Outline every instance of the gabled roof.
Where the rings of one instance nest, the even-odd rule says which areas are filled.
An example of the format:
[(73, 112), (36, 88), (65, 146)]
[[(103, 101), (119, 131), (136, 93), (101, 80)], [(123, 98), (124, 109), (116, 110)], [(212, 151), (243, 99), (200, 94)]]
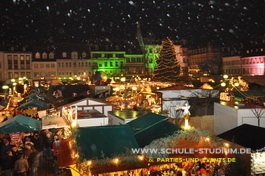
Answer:
[(224, 139), (235, 143), (245, 147), (250, 148), (253, 150), (256, 150), (261, 149), (265, 147), (265, 139), (263, 135), (265, 134), (265, 128), (260, 127), (247, 124), (243, 124), (243, 125), (237, 127), (223, 133), (217, 136)]
[(21, 132), (29, 132), (40, 131), (41, 129), (41, 121), (34, 119), (30, 117), (26, 116), (20, 114), (12, 118), (7, 120), (0, 124), (0, 134), (18, 133)]
[(234, 94), (235, 97), (245, 98), (250, 97), (265, 97), (265, 94), (263, 92), (259, 91), (235, 91)]
[(135, 137), (140, 147), (143, 147), (147, 145), (153, 141), (153, 140), (161, 138), (161, 137), (165, 137), (172, 134), (177, 131), (181, 128), (167, 121), (167, 117), (152, 113), (148, 113), (148, 114), (142, 116), (138, 118), (127, 123), (132, 129)]
[(132, 128), (134, 135), (135, 135), (146, 129), (151, 127), (161, 122), (162, 121), (166, 121), (167, 117), (163, 116), (153, 113), (148, 113), (144, 115), (137, 118), (138, 119), (133, 120), (128, 123), (127, 124)]
[(92, 127), (78, 128), (76, 131), (76, 138), (78, 149), (81, 159), (85, 160), (96, 159), (104, 159), (114, 157), (123, 156), (126, 152), (132, 148), (137, 148), (139, 147), (133, 135), (131, 128), (127, 125), (113, 125), (109, 126), (102, 126)]

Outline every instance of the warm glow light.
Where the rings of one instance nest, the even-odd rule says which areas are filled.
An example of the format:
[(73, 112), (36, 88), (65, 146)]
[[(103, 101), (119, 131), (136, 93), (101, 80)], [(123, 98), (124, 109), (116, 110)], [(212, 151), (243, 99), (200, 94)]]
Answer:
[(7, 90), (5, 89), (9, 89), (9, 86), (8, 85), (4, 85), (3, 84), (2, 89)]
[(223, 78), (226, 79), (228, 78), (228, 75), (223, 75)]
[(15, 82), (15, 79), (11, 79), (11, 82)]
[(136, 91), (137, 89), (137, 87), (132, 87), (132, 90)]
[(210, 138), (208, 137), (205, 138), (206, 141), (210, 141)]
[(143, 155), (139, 155), (138, 158), (138, 159), (142, 161), (144, 158), (144, 156)]
[(117, 158), (115, 158), (114, 160), (113, 158), (113, 163), (117, 164), (121, 161)]
[(92, 161), (90, 159), (88, 162), (87, 160), (87, 165), (89, 165), (89, 167), (92, 163)]
[(224, 83), (223, 81), (221, 84), (222, 87), (225, 87), (226, 85), (225, 81)]
[(229, 147), (229, 144), (227, 143), (223, 144), (226, 146), (224, 147)]
[(188, 122), (188, 119), (185, 119), (185, 123), (184, 128), (185, 130), (189, 130), (190, 128), (190, 126)]
[(125, 76), (124, 78), (123, 76), (121, 79), (122, 82), (125, 82), (126, 80)]
[(239, 83), (237, 82), (233, 84), (235, 85), (234, 86), (238, 87), (239, 85)]
[(77, 123), (75, 121), (71, 123), (71, 127), (73, 128), (77, 127)]

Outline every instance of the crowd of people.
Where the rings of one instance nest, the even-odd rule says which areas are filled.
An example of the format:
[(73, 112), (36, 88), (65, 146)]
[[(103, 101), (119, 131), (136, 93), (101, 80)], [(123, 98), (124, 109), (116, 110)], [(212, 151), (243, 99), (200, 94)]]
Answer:
[(150, 175), (153, 176), (225, 176), (227, 171), (228, 167), (227, 163), (217, 162), (202, 162), (198, 161), (200, 162), (189, 162), (177, 163), (171, 167), (163, 167), (159, 169), (155, 168), (156, 169), (151, 168), (150, 171)]
[(56, 154), (57, 152), (54, 145), (55, 141), (62, 138), (62, 130), (57, 130), (53, 132), (47, 129), (39, 132), (20, 133), (20, 140), (12, 141), (12, 137), (10, 134), (2, 135), (0, 139), (0, 159), (1, 175), (6, 176), (36, 176), (40, 175), (39, 172), (39, 167), (41, 162), (44, 158), (52, 160), (53, 166), (53, 173), (56, 174), (60, 172), (57, 161)]

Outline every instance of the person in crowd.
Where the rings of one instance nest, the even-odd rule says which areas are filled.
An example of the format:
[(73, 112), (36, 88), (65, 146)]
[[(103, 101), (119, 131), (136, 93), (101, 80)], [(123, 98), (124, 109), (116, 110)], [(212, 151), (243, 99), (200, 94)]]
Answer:
[(29, 175), (32, 176), (38, 176), (38, 171), (40, 160), (41, 153), (33, 147), (32, 149), (32, 153), (30, 154), (28, 158), (29, 168)]
[(53, 153), (53, 161), (54, 161), (53, 165), (54, 169), (54, 173), (56, 174), (60, 173), (60, 170), (58, 164), (58, 157), (57, 159), (58, 155), (58, 151), (59, 153), (58, 149), (58, 145), (60, 140), (58, 135), (55, 135), (54, 137), (54, 141), (52, 145)]
[(43, 130), (42, 130), (40, 134), (41, 139), (43, 142), (44, 147), (43, 151), (43, 155), (47, 157), (51, 157), (52, 156), (51, 153), (51, 147), (53, 139), (52, 138), (52, 133), (47, 129)]
[(1, 162), (0, 163), (3, 162), (2, 157), (3, 156), (9, 151), (10, 151), (12, 147), (10, 143), (10, 139), (8, 138), (4, 138), (3, 140), (3, 144), (2, 144), (0, 152), (0, 156)]
[(17, 176), (27, 176), (27, 173), (29, 169), (29, 167), (27, 159), (25, 159), (23, 154), (20, 154), (19, 157), (19, 159), (15, 161), (14, 167), (14, 171), (16, 175)]
[(28, 158), (30, 156), (34, 149), (33, 150), (34, 147), (32, 142), (28, 143), (26, 143), (25, 146), (24, 152), (25, 158)]
[(15, 145), (13, 145), (11, 149), (12, 154), (14, 158), (14, 160), (17, 160), (19, 156), (19, 154), (18, 147)]
[(36, 150), (41, 151), (43, 150), (44, 146), (42, 139), (42, 137), (41, 139), (38, 133), (35, 133), (32, 139), (32, 141)]
[(13, 176), (13, 168), (15, 161), (15, 159), (13, 155), (12, 151), (7, 151), (2, 157), (3, 160), (2, 164), (2, 168), (4, 175), (5, 176)]

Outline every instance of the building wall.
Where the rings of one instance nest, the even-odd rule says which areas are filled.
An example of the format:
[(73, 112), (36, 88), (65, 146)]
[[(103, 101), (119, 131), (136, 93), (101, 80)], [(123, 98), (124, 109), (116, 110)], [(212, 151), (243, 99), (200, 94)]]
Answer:
[(32, 76), (33, 74), (32, 78), (33, 80), (40, 79), (56, 79), (57, 77), (57, 65), (56, 61), (48, 61), (44, 62), (38, 61), (33, 61), (32, 64)]
[[(214, 106), (214, 129), (215, 135), (218, 135), (234, 128), (243, 124), (258, 125), (258, 121), (251, 109), (238, 109), (217, 103), (215, 103)], [(261, 116), (260, 126), (262, 127), (265, 127), (265, 113)], [(265, 112), (265, 108), (264, 111)]]
[[(108, 125), (108, 118), (106, 117), (96, 117), (98, 118), (82, 119), (78, 119), (77, 122), (78, 126), (81, 127), (88, 127), (99, 126), (103, 126)], [(75, 121), (74, 119), (73, 121)]]
[(238, 126), (238, 118), (237, 109), (228, 106), (222, 105), (218, 103), (214, 103), (214, 131), (215, 135), (218, 135), (229, 130)]
[(31, 67), (32, 58), (32, 54), (29, 52), (3, 52), (0, 54), (1, 60), (1, 70), (4, 72), (1, 72), (0, 77), (1, 81), (5, 81), (9, 79), (16, 79), (25, 77), (30, 78), (32, 77), (32, 70), (31, 72), (32, 66)]
[(97, 71), (101, 71), (106, 73), (108, 75), (116, 76), (120, 76), (125, 74), (125, 61), (126, 63), (125, 56), (125, 52), (121, 51), (116, 51), (118, 52), (112, 51), (92, 51), (91, 54), (92, 62), (96, 64), (95, 65), (93, 68), (93, 72)]
[(237, 76), (242, 75), (242, 64), (241, 57), (239, 56), (233, 56), (229, 57), (224, 57), (222, 58), (223, 66), (223, 74), (225, 74), (233, 76)]
[(243, 57), (242, 60), (242, 71), (243, 75), (264, 75), (265, 73), (265, 56), (254, 56), (250, 57)]
[(181, 48), (183, 47), (180, 45), (174, 45), (175, 50), (177, 59), (179, 63), (180, 67), (180, 70), (182, 74), (187, 74), (188, 72), (188, 58), (185, 48)]
[(75, 79), (77, 79), (78, 78), (87, 80), (89, 78), (87, 77), (92, 77), (93, 73), (92, 68), (92, 61), (90, 60), (78, 59), (72, 60), (74, 59), (58, 59), (56, 60), (57, 64), (57, 76), (61, 78), (67, 78), (71, 77)]

